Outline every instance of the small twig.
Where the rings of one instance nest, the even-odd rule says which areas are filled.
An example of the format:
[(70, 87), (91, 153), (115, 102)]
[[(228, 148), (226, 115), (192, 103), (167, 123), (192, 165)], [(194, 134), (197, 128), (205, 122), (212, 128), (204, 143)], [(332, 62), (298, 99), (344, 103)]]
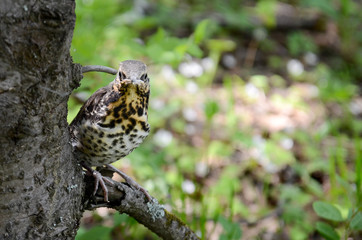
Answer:
[(98, 65), (88, 65), (86, 66), (82, 66), (82, 73), (91, 72), (91, 71), (102, 72), (108, 73), (114, 75), (118, 74), (117, 73), (117, 70), (109, 67)]

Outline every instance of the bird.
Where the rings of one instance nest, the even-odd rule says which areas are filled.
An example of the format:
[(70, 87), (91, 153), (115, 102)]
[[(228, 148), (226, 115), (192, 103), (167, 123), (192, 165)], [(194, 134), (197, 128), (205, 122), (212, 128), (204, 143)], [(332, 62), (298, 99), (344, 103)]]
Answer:
[(105, 168), (117, 173), (132, 187), (141, 190), (146, 196), (148, 200), (152, 199), (148, 192), (130, 177), (120, 170), (110, 164), (128, 155), (143, 142), (150, 132), (150, 126), (148, 122), (148, 107), (150, 92), (150, 80), (147, 74), (147, 67), (143, 62), (136, 60), (127, 60), (120, 63), (115, 79), (106, 86), (99, 89), (89, 97), (89, 98), (83, 105), (70, 125), (70, 139), (74, 154), (81, 164), (95, 179), (95, 188), (93, 194), (95, 194), (100, 184), (104, 194), (104, 201), (108, 203), (108, 190), (104, 181), (111, 182), (105, 177), (99, 172), (91, 167), (98, 167)]

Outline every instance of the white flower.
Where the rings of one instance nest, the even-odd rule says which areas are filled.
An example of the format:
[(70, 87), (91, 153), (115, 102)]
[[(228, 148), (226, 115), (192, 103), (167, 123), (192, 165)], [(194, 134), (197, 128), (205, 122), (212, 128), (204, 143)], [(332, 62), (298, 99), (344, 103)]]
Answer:
[(192, 122), (196, 120), (197, 118), (197, 112), (192, 108), (184, 108), (182, 112), (183, 113), (183, 117), (188, 121)]
[(222, 58), (222, 61), (225, 66), (226, 67), (230, 69), (236, 66), (237, 62), (235, 57), (233, 55), (229, 54), (225, 54)]
[(150, 102), (151, 107), (156, 110), (162, 110), (164, 108), (165, 102), (163, 100), (159, 99), (155, 98), (157, 99), (152, 99)]
[(176, 79), (174, 70), (173, 70), (171, 66), (168, 65), (164, 65), (166, 66), (163, 66), (161, 70), (161, 74), (166, 80), (171, 81), (175, 80)]
[(254, 99), (258, 99), (264, 96), (264, 92), (262, 91), (253, 84), (251, 83), (247, 83), (244, 88), (245, 92), (249, 97)]
[(302, 63), (299, 60), (295, 59), (291, 59), (287, 64), (287, 70), (290, 74), (294, 76), (298, 76), (302, 74), (304, 71), (304, 67)]
[(179, 72), (184, 76), (190, 78), (194, 77), (198, 77), (202, 75), (203, 73), (203, 69), (200, 64), (194, 61), (190, 61), (192, 62), (185, 62), (180, 64), (178, 70), (179, 68)]
[(197, 162), (196, 165), (195, 170), (195, 174), (200, 177), (205, 177), (207, 174), (209, 170), (207, 164), (204, 162)]
[(173, 138), (172, 133), (166, 130), (162, 129), (161, 129), (157, 131), (154, 136), (155, 143), (161, 147), (165, 147), (169, 145), (172, 141)]
[(191, 93), (195, 93), (197, 92), (199, 88), (197, 84), (193, 81), (190, 80), (186, 82), (186, 84), (185, 88), (187, 92)]
[(307, 52), (304, 56), (303, 59), (306, 63), (307, 64), (311, 66), (315, 66), (318, 62), (318, 56), (315, 54), (311, 52)]
[(283, 138), (280, 142), (280, 144), (284, 149), (289, 150), (293, 147), (294, 143), (292, 139), (290, 138)]
[(194, 193), (196, 188), (194, 183), (191, 181), (186, 179), (182, 184), (182, 189), (185, 193), (190, 194)]
[(204, 57), (201, 61), (201, 64), (205, 71), (211, 71), (214, 67), (215, 64), (214, 63), (213, 59), (212, 59), (208, 57), (205, 58)]

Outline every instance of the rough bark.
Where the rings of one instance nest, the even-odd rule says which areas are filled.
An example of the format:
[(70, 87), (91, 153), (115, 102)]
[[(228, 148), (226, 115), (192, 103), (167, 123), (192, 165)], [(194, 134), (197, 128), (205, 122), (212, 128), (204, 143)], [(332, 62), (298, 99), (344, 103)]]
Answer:
[(25, 1), (1, 0), (0, 6), (0, 155), (0, 239), (74, 239), (82, 213), (83, 179), (81, 169), (74, 160), (72, 156), (66, 122), (68, 97), (80, 78), (80, 66), (73, 64), (69, 52), (75, 20), (74, 8), (75, 4), (73, 0), (31, 1)]

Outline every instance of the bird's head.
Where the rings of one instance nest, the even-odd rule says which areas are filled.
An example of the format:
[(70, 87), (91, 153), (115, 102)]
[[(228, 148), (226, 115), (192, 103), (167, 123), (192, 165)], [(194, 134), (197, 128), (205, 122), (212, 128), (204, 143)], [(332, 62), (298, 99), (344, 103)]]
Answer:
[(120, 63), (119, 69), (115, 80), (115, 84), (116, 84), (118, 88), (129, 87), (136, 87), (142, 91), (148, 92), (149, 90), (149, 79), (147, 73), (147, 67), (143, 62), (136, 60), (127, 60)]

